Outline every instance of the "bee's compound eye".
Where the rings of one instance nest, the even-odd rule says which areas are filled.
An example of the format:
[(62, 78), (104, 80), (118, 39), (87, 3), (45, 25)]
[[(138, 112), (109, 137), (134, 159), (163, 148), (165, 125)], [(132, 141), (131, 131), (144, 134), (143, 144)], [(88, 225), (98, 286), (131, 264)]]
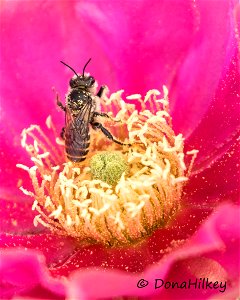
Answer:
[(71, 78), (70, 82), (69, 83), (71, 88), (72, 86), (72, 88), (77, 86), (78, 82), (77, 78)]
[(69, 87), (73, 87), (74, 85), (75, 80), (74, 79), (70, 79), (69, 85), (71, 86)]
[(94, 77), (90, 76), (89, 79), (89, 80), (92, 86), (95, 82), (95, 81)]

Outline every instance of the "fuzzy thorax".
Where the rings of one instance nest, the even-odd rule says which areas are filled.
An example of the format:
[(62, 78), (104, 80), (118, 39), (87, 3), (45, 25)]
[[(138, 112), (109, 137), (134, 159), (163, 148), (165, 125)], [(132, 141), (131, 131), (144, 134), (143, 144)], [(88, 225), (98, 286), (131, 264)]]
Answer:
[[(112, 94), (110, 98), (102, 100), (101, 107), (103, 112), (112, 112), (113, 117), (122, 121), (116, 123), (109, 121), (105, 125), (113, 134), (118, 139), (131, 144), (122, 146), (109, 141), (98, 131), (91, 131), (91, 144), (89, 153), (86, 160), (78, 165), (66, 160), (64, 153), (64, 143), (59, 138), (50, 116), (46, 123), (49, 131), (46, 135), (39, 126), (32, 125), (22, 133), (22, 145), (30, 155), (35, 166), (29, 168), (22, 164), (16, 165), (29, 172), (33, 187), (33, 191), (29, 191), (21, 187), (22, 192), (34, 198), (32, 209), (38, 211), (38, 215), (34, 219), (35, 227), (40, 223), (58, 234), (71, 236), (88, 243), (100, 243), (111, 246), (131, 244), (141, 240), (152, 233), (156, 228), (163, 227), (173, 219), (180, 206), (182, 192), (190, 174), (193, 162), (197, 154), (196, 150), (186, 153), (192, 156), (192, 160), (188, 167), (185, 165), (183, 148), (184, 140), (181, 134), (175, 135), (171, 125), (171, 118), (169, 113), (168, 92), (164, 86), (162, 99), (158, 90), (150, 90), (143, 100), (139, 94), (127, 97), (129, 104), (123, 101), (121, 97), (122, 91)], [(137, 110), (135, 105), (142, 108)], [(103, 117), (100, 122), (104, 122)]]

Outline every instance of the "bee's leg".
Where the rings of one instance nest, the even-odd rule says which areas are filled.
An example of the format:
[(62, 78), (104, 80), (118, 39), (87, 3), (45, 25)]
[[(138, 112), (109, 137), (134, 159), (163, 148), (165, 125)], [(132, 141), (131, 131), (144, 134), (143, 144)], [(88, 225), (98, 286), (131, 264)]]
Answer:
[(93, 129), (100, 129), (107, 138), (113, 141), (118, 144), (122, 145), (126, 145), (130, 146), (132, 144), (126, 144), (120, 141), (116, 140), (108, 130), (104, 127), (103, 126), (101, 123), (96, 122), (92, 122), (89, 124), (91, 124)]
[(103, 117), (109, 118), (110, 119), (116, 122), (121, 122), (121, 120), (116, 120), (110, 116), (106, 113), (102, 112), (94, 112), (93, 114), (93, 118), (98, 116)]
[(63, 140), (65, 139), (65, 127), (63, 127), (61, 131), (60, 135)]
[[(116, 120), (108, 115), (107, 113), (99, 112), (94, 112), (93, 114), (93, 118), (99, 116), (108, 118), (116, 122), (121, 122), (121, 120)], [(102, 95), (104, 90), (106, 87), (107, 86), (101, 86), (97, 94), (97, 96), (101, 98)]]
[(56, 95), (57, 105), (64, 111), (66, 111), (66, 108), (59, 99), (59, 95), (58, 94)]
[(101, 86), (97, 94), (97, 96), (101, 98), (102, 95), (104, 90), (106, 87), (105, 86)]

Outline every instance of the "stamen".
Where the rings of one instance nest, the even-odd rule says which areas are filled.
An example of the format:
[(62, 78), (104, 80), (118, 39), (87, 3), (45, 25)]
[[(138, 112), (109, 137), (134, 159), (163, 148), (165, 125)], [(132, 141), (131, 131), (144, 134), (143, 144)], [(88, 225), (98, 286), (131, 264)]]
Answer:
[(132, 94), (134, 95), (127, 96), (126, 99), (130, 100), (141, 99), (141, 95), (139, 94)]
[(26, 171), (29, 171), (29, 167), (26, 166), (22, 164), (19, 164), (15, 165), (19, 168), (20, 168)]
[[(35, 227), (39, 223), (60, 235), (68, 235), (89, 243), (101, 243), (108, 246), (122, 245), (137, 242), (149, 235), (158, 227), (164, 227), (170, 221), (180, 208), (183, 187), (187, 184), (198, 150), (189, 151), (185, 154), (193, 156), (188, 167), (185, 162), (184, 141), (182, 134), (175, 135), (171, 123), (168, 99), (168, 90), (164, 85), (162, 99), (158, 90), (150, 90), (144, 98), (138, 94), (128, 96), (127, 100), (135, 100), (130, 104), (122, 100), (122, 91), (113, 94), (108, 98), (101, 99), (102, 111), (112, 112), (113, 119), (121, 120), (108, 129), (120, 140), (132, 145), (128, 147), (119, 145), (104, 139), (105, 137), (97, 132), (92, 130), (90, 148), (86, 160), (78, 164), (68, 161), (64, 154), (64, 141), (58, 137), (54, 124), (50, 116), (45, 120), (49, 133), (45, 133), (38, 125), (32, 125), (27, 129), (23, 129), (21, 145), (29, 154), (34, 165), (31, 169), (23, 164), (17, 164), (17, 167), (27, 171), (32, 181), (33, 191), (29, 191), (21, 186), (22, 192), (34, 199), (32, 207), (38, 214), (33, 221)], [(139, 113), (135, 106), (136, 101), (142, 109)]]

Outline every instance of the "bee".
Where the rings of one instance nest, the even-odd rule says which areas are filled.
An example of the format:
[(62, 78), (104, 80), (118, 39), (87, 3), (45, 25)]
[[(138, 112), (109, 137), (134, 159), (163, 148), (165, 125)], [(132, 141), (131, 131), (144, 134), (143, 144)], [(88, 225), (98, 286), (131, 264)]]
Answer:
[(81, 75), (77, 74), (74, 69), (62, 61), (59, 61), (72, 70), (75, 75), (71, 78), (69, 83), (70, 87), (68, 94), (66, 96), (66, 106), (64, 106), (57, 95), (57, 104), (65, 113), (65, 127), (62, 128), (61, 136), (65, 141), (65, 151), (68, 159), (71, 161), (76, 163), (84, 161), (89, 151), (90, 141), (90, 137), (89, 124), (95, 130), (100, 129), (103, 134), (109, 139), (118, 144), (123, 145), (129, 145), (117, 140), (113, 136), (101, 123), (95, 119), (99, 116), (104, 117), (114, 120), (106, 113), (96, 111), (98, 104), (98, 100), (102, 97), (105, 87), (106, 86), (101, 86), (96, 96), (93, 91), (96, 86), (94, 77), (89, 75), (85, 75), (85, 70), (91, 59), (91, 57), (84, 66), (83, 71)]

